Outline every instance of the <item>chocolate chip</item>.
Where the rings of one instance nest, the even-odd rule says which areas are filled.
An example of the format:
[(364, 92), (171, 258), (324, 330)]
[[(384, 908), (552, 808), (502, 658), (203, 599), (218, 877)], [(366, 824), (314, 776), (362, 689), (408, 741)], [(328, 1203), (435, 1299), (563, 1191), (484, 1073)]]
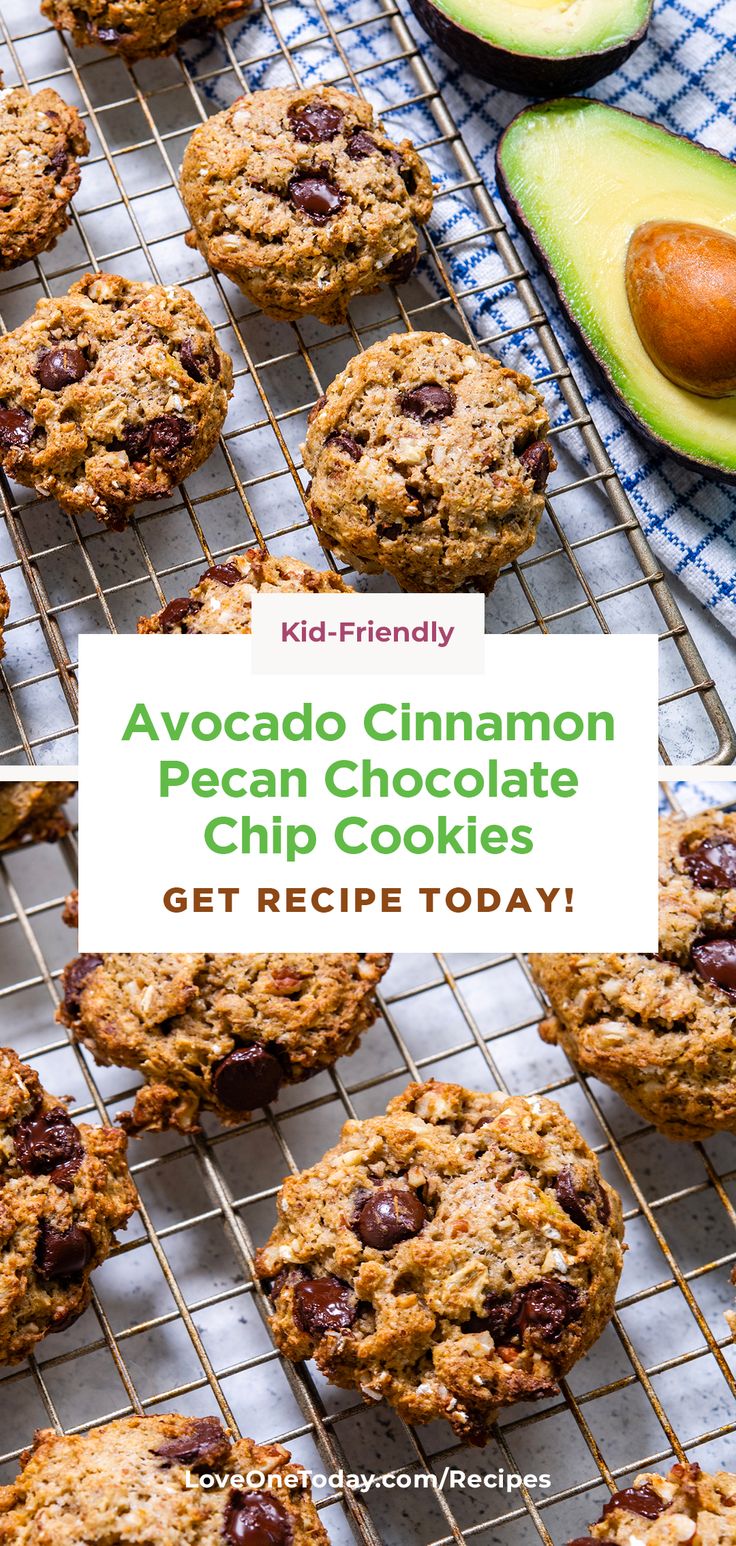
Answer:
[(692, 957), (695, 970), (702, 979), (720, 989), (730, 998), (736, 1002), (736, 937), (711, 940), (697, 945), (692, 949)]
[(425, 422), (434, 422), (451, 415), (455, 407), (455, 396), (453, 390), (434, 384), (425, 384), (401, 394), (399, 398), (399, 408), (402, 413), (415, 417)]
[(50, 1325), (49, 1330), (51, 1334), (58, 1334), (67, 1330), (77, 1322), (85, 1312), (86, 1306), (81, 1307), (71, 1310)]
[(202, 603), (191, 598), (173, 598), (165, 607), (158, 616), (158, 622), (160, 631), (167, 633), (182, 625), (187, 617), (194, 615), (201, 610)]
[(710, 890), (736, 888), (736, 843), (725, 840), (721, 842), (710, 840), (706, 840), (693, 850), (687, 851), (682, 844), (679, 850), (684, 859), (684, 866), (696, 886)]
[(239, 1492), (233, 1491), (228, 1499), (223, 1522), (223, 1533), (225, 1540), (237, 1546), (289, 1546), (293, 1539), (293, 1523), (287, 1511), (279, 1499), (267, 1492)]
[(344, 115), (341, 110), (325, 101), (317, 100), (300, 107), (294, 106), (289, 109), (288, 116), (293, 131), (297, 139), (303, 143), (317, 143), (332, 140), (340, 130)]
[(353, 1290), (334, 1275), (320, 1278), (303, 1280), (294, 1288), (293, 1307), (294, 1319), (299, 1329), (312, 1336), (348, 1329), (355, 1321), (358, 1309), (358, 1302)]
[(417, 1195), (407, 1187), (393, 1188), (386, 1187), (375, 1190), (361, 1208), (357, 1222), (357, 1233), (365, 1246), (387, 1251), (399, 1243), (418, 1234), (425, 1224), (427, 1216), (424, 1206)]
[(288, 184), (288, 192), (292, 205), (301, 212), (306, 214), (317, 224), (323, 224), (336, 215), (346, 202), (346, 195), (332, 182), (326, 176), (308, 175), (294, 176)]
[(201, 576), (201, 580), (210, 579), (231, 587), (238, 583), (243, 577), (235, 564), (226, 564), (210, 566)]
[(67, 1231), (61, 1232), (44, 1219), (42, 1223), (36, 1258), (37, 1269), (40, 1275), (47, 1278), (60, 1278), (80, 1274), (93, 1259), (94, 1249), (92, 1239), (87, 1230), (75, 1224)]
[(483, 1315), (479, 1317), (473, 1315), (467, 1325), (467, 1330), (478, 1331), (488, 1330), (496, 1346), (505, 1345), (516, 1333), (512, 1312), (510, 1296), (490, 1295), (486, 1301)]
[(351, 436), (345, 432), (333, 431), (327, 438), (325, 444), (335, 446), (342, 451), (355, 462), (359, 461), (363, 454), (363, 447)]
[(610, 1215), (610, 1204), (604, 1191), (596, 1185), (594, 1191), (580, 1186), (576, 1183), (573, 1171), (570, 1167), (565, 1167), (559, 1174), (556, 1181), (555, 1189), (557, 1200), (564, 1211), (581, 1229), (588, 1231), (593, 1227), (593, 1214), (597, 1217), (601, 1223), (606, 1223)]
[(550, 449), (547, 443), (543, 441), (536, 441), (526, 448), (521, 454), (519, 459), (527, 475), (531, 480), (535, 492), (540, 492), (545, 488), (551, 465)]
[(560, 1278), (548, 1277), (539, 1280), (515, 1292), (511, 1301), (511, 1315), (520, 1336), (529, 1331), (533, 1337), (546, 1342), (558, 1341), (568, 1324), (579, 1317), (581, 1310), (580, 1297), (576, 1289), (568, 1282)]
[(386, 271), (394, 283), (403, 283), (407, 281), (416, 267), (419, 257), (419, 248), (416, 244), (407, 251), (398, 255), (388, 266)]
[(84, 1149), (80, 1135), (64, 1107), (57, 1107), (45, 1113), (37, 1112), (22, 1120), (15, 1129), (14, 1137), (17, 1162), (25, 1172), (32, 1175), (47, 1174), (52, 1182), (65, 1190), (71, 1189), (72, 1182), (84, 1159)]
[(301, 1281), (308, 1275), (304, 1267), (292, 1265), (285, 1265), (276, 1275), (267, 1286), (267, 1291), (272, 1302), (275, 1303), (281, 1293), (285, 1288), (294, 1286)]
[(39, 357), (34, 372), (42, 387), (55, 392), (81, 380), (90, 371), (89, 363), (80, 349), (72, 345), (59, 345), (42, 353)]
[(181, 346), (180, 353), (181, 362), (188, 374), (197, 382), (202, 382), (207, 376), (214, 380), (219, 379), (221, 372), (221, 361), (218, 351), (209, 344), (204, 344), (196, 350), (192, 339), (186, 338)]
[(127, 425), (123, 431), (123, 445), (128, 455), (130, 462), (134, 463), (143, 460), (148, 452), (150, 440), (150, 430), (148, 425), (139, 426)]
[(362, 130), (356, 130), (352, 135), (346, 147), (346, 152), (349, 158), (355, 162), (365, 159), (379, 152), (379, 147), (373, 138), (366, 132)]
[(282, 1067), (275, 1056), (260, 1042), (237, 1048), (213, 1068), (212, 1080), (215, 1096), (222, 1105), (233, 1111), (244, 1112), (270, 1104), (275, 1098), (283, 1081)]
[(378, 522), (377, 527), (378, 535), (383, 539), (389, 541), (395, 540), (403, 533), (403, 526), (399, 523), (382, 523)]
[(102, 964), (103, 959), (100, 955), (82, 954), (69, 963), (63, 972), (64, 1001), (66, 1009), (75, 1017), (79, 1014), (81, 1006), (80, 999), (81, 989), (85, 980), (96, 968)]
[(2, 407), (0, 411), (0, 446), (7, 448), (18, 448), (25, 449), (30, 445), (34, 427), (34, 421), (31, 415), (22, 408)]
[(215, 1464), (229, 1455), (230, 1442), (219, 1420), (213, 1417), (190, 1419), (188, 1431), (184, 1434), (167, 1440), (158, 1448), (153, 1451), (154, 1455), (172, 1464), (176, 1463), (190, 1467)]
[(191, 424), (179, 414), (168, 413), (155, 417), (150, 426), (149, 443), (151, 451), (156, 453), (165, 460), (173, 460), (183, 447), (190, 443), (194, 436), (194, 430)]
[(632, 1487), (615, 1493), (604, 1507), (601, 1516), (601, 1523), (615, 1508), (620, 1508), (648, 1519), (655, 1519), (668, 1508), (667, 1502), (660, 1497), (649, 1484), (645, 1484), (640, 1487)]
[(69, 165), (69, 156), (67, 151), (64, 147), (60, 147), (51, 155), (49, 163), (49, 170), (53, 171), (59, 181), (67, 172)]

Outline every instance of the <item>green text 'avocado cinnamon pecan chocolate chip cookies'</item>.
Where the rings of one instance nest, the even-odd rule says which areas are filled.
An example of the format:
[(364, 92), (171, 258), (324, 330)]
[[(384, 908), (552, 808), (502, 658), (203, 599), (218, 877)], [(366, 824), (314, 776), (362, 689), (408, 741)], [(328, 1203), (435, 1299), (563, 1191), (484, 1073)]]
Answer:
[(76, 786), (73, 782), (43, 781), (27, 781), (0, 783), (0, 853), (39, 842), (57, 842), (70, 831), (70, 825), (61, 807), (75, 794)]
[(590, 1533), (571, 1542), (569, 1546), (631, 1546), (736, 1546), (736, 1474), (724, 1472), (708, 1474), (696, 1464), (675, 1464), (666, 1476), (648, 1472), (637, 1476), (633, 1485), (616, 1492), (604, 1506), (601, 1518), (590, 1527)]
[(502, 567), (533, 544), (543, 508), (547, 476), (556, 463), (545, 438), (550, 426), (542, 398), (529, 380), (460, 342), (438, 333), (393, 334), (354, 358), (335, 379), (312, 411), (304, 451), (305, 466), (312, 475), (310, 511), (321, 542), (359, 569), (388, 571), (405, 589), (417, 591), (491, 590)]
[(432, 209), (432, 184), (429, 170), (409, 140), (391, 142), (368, 103), (327, 85), (296, 89), (271, 88), (238, 100), (197, 129), (185, 151), (180, 190), (194, 229), (187, 240), (270, 316), (287, 321), (311, 313), (327, 323), (341, 322), (353, 297), (408, 278), (418, 259), (416, 221), (426, 221)]
[(136, 1195), (125, 1162), (126, 1140), (120, 1129), (72, 1123), (64, 1106), (44, 1092), (36, 1073), (7, 1048), (0, 1051), (0, 1364), (22, 1360), (47, 1333), (63, 1330), (86, 1309), (90, 1296), (90, 1272), (106, 1259), (114, 1242), (114, 1231), (124, 1226), (136, 1207)]
[(82, 955), (68, 965), (63, 975), (64, 999), (58, 1015), (101, 1062), (142, 1071), (146, 1081), (137, 1094), (134, 1110), (119, 1117), (127, 1131), (196, 1128), (201, 1109), (214, 1111), (223, 1123), (236, 1123), (275, 1099), (282, 1085), (299, 1082), (353, 1051), (378, 1014), (373, 994), (391, 960), (387, 954), (132, 954)]
[(157, 614), (139, 620), (138, 633), (174, 633), (193, 634), (216, 633), (251, 633), (251, 601), (254, 593), (350, 593), (351, 589), (335, 572), (316, 570), (297, 559), (273, 554), (254, 548), (242, 554), (233, 555), (206, 570), (186, 597), (175, 597)]
[(70, 224), (69, 204), (79, 188), (80, 174), (77, 158), (89, 152), (88, 140), (77, 109), (63, 101), (54, 90), (46, 88), (33, 95), (23, 87), (0, 90), (0, 269), (10, 269), (53, 247), (57, 239)]
[(188, 38), (203, 37), (211, 28), (223, 28), (245, 15), (251, 0), (42, 0), (41, 11), (59, 30), (69, 31), (76, 46), (99, 45), (121, 55), (130, 61), (169, 53)]
[(705, 812), (685, 821), (667, 817), (660, 822), (659, 954), (579, 954), (531, 955), (530, 962), (534, 976), (550, 1000), (554, 1015), (540, 1027), (545, 1041), (558, 1042), (580, 1068), (609, 1084), (632, 1108), (670, 1138), (698, 1140), (719, 1130), (736, 1131), (736, 815)]
[(515, 1401), (553, 1395), (558, 1381), (599, 1336), (611, 1314), (622, 1263), (622, 1215), (618, 1195), (601, 1179), (596, 1159), (562, 1109), (548, 1100), (472, 1093), (458, 1086), (432, 1082), (412, 1085), (390, 1102), (385, 1115), (345, 1124), (340, 1141), (316, 1166), (284, 1181), (278, 1202), (279, 1222), (257, 1259), (258, 1274), (269, 1283), (274, 1306), (272, 1330), (279, 1349), (294, 1360), (314, 1357), (322, 1373), (337, 1385), (359, 1389), (370, 1401), (384, 1397), (405, 1419), (422, 1423), (444, 1416), (464, 1441), (483, 1445), (499, 1409)]
[(13, 479), (54, 498), (71, 515), (92, 511), (100, 521), (119, 529), (139, 502), (166, 497), (212, 453), (223, 424), (232, 387), (232, 367), (204, 313), (186, 289), (134, 282), (114, 275), (89, 275), (73, 285), (67, 294), (41, 300), (28, 321), (0, 339), (0, 464)]
[[(23, 1454), (18, 1478), (0, 1489), (0, 1546), (146, 1546), (155, 1541), (157, 1546), (330, 1546), (312, 1501), (309, 1476), (280, 1443), (259, 1445), (247, 1438), (232, 1440), (216, 1418), (168, 1414), (120, 1419), (82, 1434), (60, 1435), (51, 1430), (37, 1431), (32, 1449)], [(243, 1482), (205, 1489), (197, 1486), (197, 1475), (214, 1472)]]

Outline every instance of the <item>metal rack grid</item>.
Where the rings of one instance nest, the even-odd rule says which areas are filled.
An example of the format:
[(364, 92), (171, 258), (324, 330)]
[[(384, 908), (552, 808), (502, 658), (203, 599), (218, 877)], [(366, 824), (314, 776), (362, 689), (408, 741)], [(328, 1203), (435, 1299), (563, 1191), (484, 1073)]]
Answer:
[[(536, 547), (502, 575), (487, 609), (490, 631), (649, 631), (661, 637), (661, 752), (664, 761), (733, 761), (736, 739), (722, 702), (617, 478), (518, 253), (477, 173), (426, 63), (426, 45), (417, 43), (393, 0), (265, 0), (246, 22), (210, 44), (188, 44), (177, 58), (127, 67), (106, 52), (70, 49), (25, 0), (4, 0), (0, 12), (0, 59), (6, 83), (53, 84), (81, 109), (92, 141), (72, 228), (53, 252), (0, 278), (0, 306), (6, 328), (17, 325), (42, 295), (62, 291), (85, 270), (107, 268), (135, 277), (187, 283), (205, 306), (236, 362), (236, 396), (218, 453), (166, 506), (144, 506), (126, 535), (111, 535), (89, 518), (70, 521), (54, 505), (1, 481), (6, 530), (0, 538), (0, 567), (13, 601), (0, 694), (0, 761), (74, 764), (77, 711), (76, 649), (79, 631), (133, 630), (138, 616), (186, 589), (203, 566), (255, 541), (324, 562), (306, 514), (299, 445), (309, 407), (353, 351), (394, 330), (418, 326), (450, 331), (530, 371), (546, 393), (559, 462)], [(348, 326), (330, 330), (308, 320), (294, 327), (268, 324), (228, 282), (211, 273), (182, 243), (187, 222), (176, 192), (176, 171), (187, 137), (206, 115), (253, 87), (320, 79), (338, 82), (367, 94), (397, 136), (408, 132), (422, 148), (439, 186), (417, 279), (399, 290), (355, 302)], [(362, 589), (389, 583), (361, 579)]]
[[(384, 984), (383, 1020), (368, 1033), (359, 1052), (243, 1128), (224, 1131), (211, 1122), (202, 1137), (153, 1136), (132, 1145), (131, 1164), (142, 1207), (115, 1255), (96, 1273), (94, 1303), (75, 1327), (40, 1346), (34, 1359), (0, 1378), (0, 1466), (3, 1479), (15, 1473), (17, 1456), (38, 1424), (74, 1432), (127, 1413), (178, 1410), (200, 1415), (214, 1411), (258, 1441), (281, 1439), (311, 1470), (375, 1471), (385, 1482), (365, 1497), (326, 1487), (317, 1501), (333, 1546), (390, 1539), (394, 1546), (514, 1546), (536, 1540), (560, 1543), (580, 1534), (612, 1490), (643, 1468), (667, 1468), (673, 1456), (733, 1470), (736, 1439), (734, 1352), (722, 1313), (733, 1302), (728, 1270), (736, 1260), (736, 1156), (732, 1137), (686, 1147), (657, 1137), (607, 1090), (578, 1077), (558, 1049), (547, 1048), (535, 1034), (540, 1007), (521, 957), (397, 957)], [(269, 1342), (267, 1304), (252, 1277), (252, 1252), (272, 1228), (275, 1193), (284, 1171), (312, 1162), (334, 1140), (345, 1115), (368, 1116), (412, 1078), (431, 1076), (555, 1097), (578, 1123), (624, 1200), (628, 1252), (614, 1321), (550, 1401), (506, 1410), (485, 1452), (462, 1449), (442, 1423), (412, 1432), (382, 1405), (365, 1407), (350, 1393), (332, 1390), (311, 1369), (287, 1366)], [(114, 1114), (130, 1099), (126, 1071), (101, 1069), (50, 1025), (62, 965), (71, 953), (69, 931), (59, 922), (63, 895), (73, 878), (75, 844), (70, 840), (55, 850), (34, 849), (8, 857), (0, 873), (0, 1036), (33, 1061), (48, 1089), (72, 1092), (74, 1114), (94, 1121)], [(497, 1469), (552, 1474), (549, 1492), (527, 1487), (512, 1495), (386, 1490), (385, 1477), (439, 1474), (447, 1464), (467, 1473)]]

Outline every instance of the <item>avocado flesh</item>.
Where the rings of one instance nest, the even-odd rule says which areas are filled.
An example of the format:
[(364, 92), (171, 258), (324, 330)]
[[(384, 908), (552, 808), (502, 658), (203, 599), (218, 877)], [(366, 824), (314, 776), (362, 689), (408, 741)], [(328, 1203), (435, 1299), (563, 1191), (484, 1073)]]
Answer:
[(649, 0), (629, 0), (622, 5), (619, 0), (521, 0), (434, 0), (437, 9), (451, 20), (476, 35), (502, 48), (539, 57), (566, 57), (605, 50), (623, 44), (645, 24), (650, 8)]
[(571, 317), (626, 404), (645, 429), (685, 459), (732, 475), (736, 469), (736, 398), (706, 399), (673, 384), (657, 369), (641, 343), (630, 312), (625, 287), (625, 261), (629, 238), (639, 224), (658, 219), (690, 221), (736, 234), (736, 166), (713, 152), (627, 113), (588, 99), (570, 99), (532, 107), (516, 117), (503, 137), (498, 155), (502, 190), (514, 214), (537, 247)]

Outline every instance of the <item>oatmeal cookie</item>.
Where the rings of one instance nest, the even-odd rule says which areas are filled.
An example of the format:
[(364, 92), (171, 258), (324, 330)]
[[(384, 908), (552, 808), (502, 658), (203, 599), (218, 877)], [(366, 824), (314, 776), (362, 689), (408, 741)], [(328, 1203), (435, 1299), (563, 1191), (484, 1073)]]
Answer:
[(310, 510), (320, 540), (354, 567), (370, 571), (387, 570), (408, 591), (491, 590), (502, 567), (533, 544), (544, 505), (544, 491), (549, 472), (556, 465), (550, 445), (544, 439), (550, 425), (541, 396), (529, 380), (466, 345), (440, 333), (404, 333), (380, 341), (350, 361), (312, 411), (303, 455), (311, 477)]
[(157, 614), (139, 619), (138, 633), (182, 633), (186, 634), (223, 633), (248, 634), (251, 630), (251, 601), (254, 593), (351, 593), (351, 588), (333, 571), (318, 571), (297, 559), (270, 554), (258, 548), (253, 548), (206, 569), (187, 597), (175, 597)]
[(330, 325), (344, 320), (352, 297), (407, 279), (419, 259), (415, 221), (426, 221), (432, 209), (432, 183), (429, 169), (407, 138), (397, 145), (387, 135), (369, 104), (332, 86), (322, 85), (295, 89), (271, 88), (240, 99), (195, 130), (183, 159), (181, 193), (194, 229), (186, 239), (271, 317), (289, 321), (310, 313)]
[(484, 1445), (499, 1410), (513, 1402), (554, 1395), (559, 1380), (600, 1335), (612, 1312), (622, 1261), (622, 1215), (619, 1197), (601, 1178), (596, 1159), (563, 1111), (551, 1101), (468, 1091), (459, 1086), (432, 1082), (411, 1085), (389, 1103), (386, 1115), (345, 1124), (340, 1141), (316, 1166), (284, 1181), (278, 1201), (279, 1222), (257, 1258), (257, 1272), (269, 1283), (274, 1306), (272, 1330), (279, 1349), (294, 1361), (314, 1357), (321, 1372), (336, 1385), (360, 1389), (367, 1400), (386, 1399), (406, 1420), (424, 1423), (443, 1416), (465, 1442)]
[(21, 86), (0, 90), (0, 269), (11, 269), (52, 248), (70, 224), (69, 205), (80, 185), (80, 173), (77, 158), (88, 154), (89, 144), (79, 113), (52, 89), (46, 88), (33, 95)]
[[(330, 1546), (312, 1501), (309, 1475), (280, 1443), (259, 1445), (247, 1438), (232, 1440), (217, 1418), (169, 1414), (123, 1418), (81, 1434), (61, 1435), (49, 1429), (37, 1431), (32, 1449), (24, 1453), (18, 1478), (0, 1489), (0, 1546), (111, 1546), (115, 1543), (155, 1543), (159, 1546), (315, 1546)], [(231, 1484), (206, 1490), (196, 1486), (197, 1473), (227, 1473)], [(252, 1485), (246, 1478), (259, 1478), (263, 1475), (263, 1485)]]
[(73, 285), (66, 295), (42, 299), (28, 321), (0, 339), (0, 466), (17, 481), (55, 498), (64, 510), (76, 516), (90, 509), (100, 521), (119, 530), (140, 501), (165, 498), (212, 453), (223, 424), (232, 387), (232, 365), (200, 307), (186, 289), (134, 282), (114, 275), (88, 275)]
[(533, 974), (549, 999), (554, 1014), (539, 1027), (544, 1040), (559, 1043), (580, 1069), (610, 1085), (634, 1110), (670, 1138), (701, 1140), (720, 1130), (736, 1132), (736, 814), (705, 812), (686, 820), (669, 817), (660, 822), (659, 903), (660, 937), (658, 954), (549, 954), (529, 956)]
[(0, 853), (41, 842), (56, 842), (67, 834), (71, 827), (61, 807), (74, 795), (77, 785), (70, 782), (43, 781), (22, 781), (16, 782), (0, 783)]
[(0, 1053), (0, 1364), (20, 1362), (47, 1333), (63, 1330), (83, 1312), (90, 1300), (90, 1273), (108, 1257), (116, 1229), (123, 1227), (136, 1208), (136, 1194), (125, 1162), (126, 1140), (120, 1129), (72, 1123), (64, 1106), (45, 1092), (35, 1072), (7, 1048)]
[(4, 630), (10, 611), (10, 599), (2, 577), (0, 577), (0, 660), (4, 657), (5, 651), (5, 643)]
[(64, 1000), (57, 1015), (101, 1062), (142, 1071), (146, 1081), (138, 1092), (133, 1112), (118, 1118), (129, 1133), (173, 1127), (186, 1131), (196, 1128), (201, 1108), (214, 1111), (222, 1122), (232, 1124), (248, 1118), (251, 1109), (271, 1104), (284, 1084), (297, 1083), (353, 1052), (378, 1013), (373, 994), (391, 960), (387, 954), (131, 954), (81, 955), (66, 967), (63, 978)]
[(568, 1546), (633, 1546), (700, 1546), (736, 1546), (736, 1473), (719, 1472), (711, 1475), (701, 1470), (698, 1464), (675, 1464), (666, 1476), (650, 1473), (639, 1475), (632, 1486), (615, 1493), (604, 1507), (601, 1518), (590, 1527), (591, 1534), (578, 1538)]
[(171, 53), (181, 43), (190, 38), (205, 36), (212, 28), (223, 28), (243, 17), (252, 0), (42, 0), (41, 10), (58, 30), (69, 31), (76, 46), (98, 45), (109, 49), (129, 61)]

